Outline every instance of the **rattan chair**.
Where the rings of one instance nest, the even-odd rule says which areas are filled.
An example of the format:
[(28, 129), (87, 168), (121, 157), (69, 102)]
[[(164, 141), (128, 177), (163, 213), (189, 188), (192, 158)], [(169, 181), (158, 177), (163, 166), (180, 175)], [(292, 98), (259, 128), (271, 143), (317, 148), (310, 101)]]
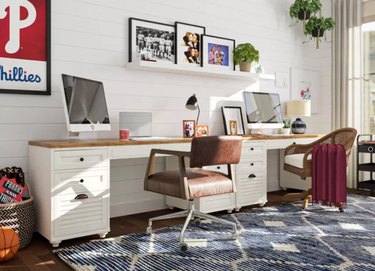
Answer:
[[(301, 177), (301, 179), (305, 179), (312, 176), (312, 156), (313, 146), (317, 144), (342, 144), (345, 148), (347, 161), (348, 161), (357, 133), (356, 129), (352, 128), (343, 128), (334, 131), (313, 142), (309, 144), (294, 144), (289, 146), (285, 149), (284, 158), (284, 170), (288, 171)], [(311, 189), (298, 193), (290, 193), (284, 196), (283, 200), (284, 202), (289, 201), (297, 197), (304, 200), (303, 207), (304, 209), (307, 208), (308, 204), (311, 199)]]

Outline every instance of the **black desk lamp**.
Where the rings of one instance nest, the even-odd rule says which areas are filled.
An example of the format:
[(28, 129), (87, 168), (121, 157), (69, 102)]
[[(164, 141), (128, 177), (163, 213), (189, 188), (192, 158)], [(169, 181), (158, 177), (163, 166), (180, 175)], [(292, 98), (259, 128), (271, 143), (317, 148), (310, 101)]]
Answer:
[(186, 108), (190, 110), (194, 110), (198, 109), (197, 120), (196, 119), (196, 124), (198, 124), (199, 117), (200, 113), (200, 108), (198, 102), (198, 101), (195, 94), (194, 94), (187, 100), (186, 104)]

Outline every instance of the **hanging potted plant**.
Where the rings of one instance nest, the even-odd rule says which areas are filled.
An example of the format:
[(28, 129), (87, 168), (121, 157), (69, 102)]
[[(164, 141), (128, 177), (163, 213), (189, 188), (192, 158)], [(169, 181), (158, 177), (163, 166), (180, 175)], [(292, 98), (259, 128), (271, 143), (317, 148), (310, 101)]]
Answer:
[(233, 51), (233, 56), (235, 64), (235, 65), (239, 64), (240, 66), (240, 71), (250, 72), (251, 67), (251, 63), (254, 61), (259, 62), (259, 51), (255, 49), (255, 47), (250, 43), (243, 43), (245, 44), (240, 44), (236, 46), (236, 47)]
[(331, 17), (323, 18), (325, 17), (318, 17), (314, 16), (309, 19), (309, 20), (306, 25), (305, 30), (304, 32), (306, 36), (310, 36), (312, 38), (316, 38), (316, 48), (319, 49), (320, 38), (324, 36), (325, 31), (329, 31), (335, 28), (335, 23)]
[(289, 14), (292, 19), (296, 19), (296, 24), (299, 20), (303, 21), (304, 30), (305, 28), (305, 24), (307, 19), (308, 20), (312, 14), (316, 13), (320, 11), (322, 7), (320, 0), (296, 0), (290, 7)]

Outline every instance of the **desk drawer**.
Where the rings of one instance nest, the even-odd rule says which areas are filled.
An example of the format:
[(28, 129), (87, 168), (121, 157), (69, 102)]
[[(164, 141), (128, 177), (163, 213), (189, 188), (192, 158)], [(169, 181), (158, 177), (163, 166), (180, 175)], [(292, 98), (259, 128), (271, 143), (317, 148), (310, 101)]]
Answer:
[(54, 151), (54, 169), (57, 170), (77, 169), (94, 168), (108, 167), (108, 156), (107, 149), (94, 149), (90, 150), (84, 149), (86, 150), (74, 150)]
[(244, 173), (237, 174), (236, 182), (237, 188), (237, 192), (241, 192), (244, 188), (245, 189), (252, 187), (258, 187), (259, 185), (264, 186), (266, 186), (266, 179), (265, 177), (266, 175), (264, 171), (260, 171), (247, 174), (249, 173), (244, 174)]
[(241, 160), (244, 159), (246, 159), (250, 157), (255, 156), (265, 155), (267, 150), (267, 147), (265, 143), (259, 142), (256, 143), (252, 142), (244, 142), (242, 147)]
[(256, 171), (261, 171), (265, 169), (267, 165), (267, 161), (266, 161), (265, 157), (260, 156), (258, 157), (249, 157), (248, 159), (244, 159), (237, 165), (236, 166), (236, 172), (243, 173), (249, 173)]
[(104, 169), (105, 170), (98, 170), (76, 171), (62, 172), (54, 174), (54, 181), (52, 189), (52, 193), (66, 194), (77, 193), (82, 193), (91, 194), (95, 191), (104, 191), (109, 190), (108, 170)]
[(53, 234), (55, 238), (78, 236), (83, 236), (88, 232), (97, 230), (99, 231), (109, 227), (109, 197), (107, 196), (88, 197), (87, 199), (79, 200), (74, 200), (75, 194), (71, 194), (67, 195), (58, 195), (53, 197), (53, 206), (52, 210), (54, 211), (53, 222)]

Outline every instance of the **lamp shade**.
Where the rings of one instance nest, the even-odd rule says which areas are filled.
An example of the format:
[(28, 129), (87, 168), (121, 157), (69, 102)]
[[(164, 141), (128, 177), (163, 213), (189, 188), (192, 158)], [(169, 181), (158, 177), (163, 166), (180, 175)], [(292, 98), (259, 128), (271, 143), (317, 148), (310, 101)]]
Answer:
[(198, 109), (198, 112), (196, 122), (196, 126), (198, 123), (200, 113), (200, 109), (197, 98), (195, 94), (194, 94), (187, 100), (186, 105), (185, 107), (190, 110), (194, 110)]
[(190, 110), (196, 110), (198, 107), (198, 101), (195, 94), (194, 94), (187, 100), (186, 104), (186, 108)]
[(286, 115), (291, 117), (296, 116), (294, 117), (311, 116), (311, 101), (309, 100), (293, 100), (287, 102), (287, 111)]

